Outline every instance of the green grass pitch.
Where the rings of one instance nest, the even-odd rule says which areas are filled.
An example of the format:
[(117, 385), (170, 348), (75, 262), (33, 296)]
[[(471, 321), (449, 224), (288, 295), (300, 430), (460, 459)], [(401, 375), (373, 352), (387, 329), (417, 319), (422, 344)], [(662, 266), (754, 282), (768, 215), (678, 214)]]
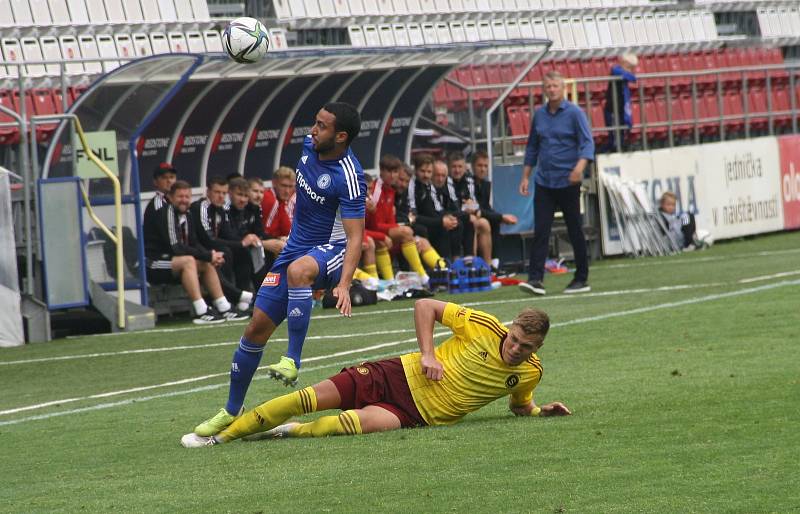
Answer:
[[(565, 418), (514, 418), (502, 398), (453, 427), (416, 429), (354, 437), (233, 443), (215, 448), (188, 451), (179, 446), (179, 437), (223, 405), (227, 394), (227, 368), (244, 324), (197, 328), (184, 321), (162, 323), (156, 332), (76, 338), (0, 351), (0, 512), (421, 512), (665, 512), (800, 512), (800, 231), (720, 244), (707, 251), (659, 259), (611, 259), (591, 266), (592, 294), (566, 297), (560, 293), (570, 276), (547, 276), (545, 299), (525, 297), (515, 288), (437, 298), (471, 304), (508, 322), (525, 304), (545, 308), (555, 325), (540, 352), (545, 374), (535, 396), (539, 403), (561, 399), (575, 414)], [(358, 309), (352, 320), (341, 319), (328, 310), (314, 312), (300, 383), (308, 385), (332, 375), (343, 366), (415, 350), (410, 300)], [(286, 391), (259, 373), (248, 394), (248, 407)], [(286, 347), (286, 328), (280, 327), (261, 364), (274, 362)]]

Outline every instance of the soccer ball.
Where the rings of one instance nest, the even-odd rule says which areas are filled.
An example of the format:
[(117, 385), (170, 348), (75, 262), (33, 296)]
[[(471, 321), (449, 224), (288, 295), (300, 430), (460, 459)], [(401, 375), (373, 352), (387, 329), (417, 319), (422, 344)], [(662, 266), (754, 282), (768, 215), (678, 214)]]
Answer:
[(263, 59), (267, 52), (269, 45), (268, 34), (266, 29), (262, 23), (255, 19), (247, 17), (243, 17), (233, 20), (224, 31), (222, 38), (224, 49), (233, 60), (239, 63), (254, 63)]

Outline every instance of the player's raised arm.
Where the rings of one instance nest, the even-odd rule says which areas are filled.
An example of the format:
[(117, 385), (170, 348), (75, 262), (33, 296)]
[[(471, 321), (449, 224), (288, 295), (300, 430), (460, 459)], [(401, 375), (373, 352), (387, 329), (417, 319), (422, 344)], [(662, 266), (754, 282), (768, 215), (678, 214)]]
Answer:
[(434, 351), (433, 334), (436, 321), (441, 322), (443, 318), (445, 308), (448, 304), (441, 301), (430, 299), (421, 299), (416, 301), (414, 309), (414, 316), (417, 340), (422, 355), (421, 360), (423, 371), (430, 380), (441, 380), (443, 376), (443, 368), (441, 363), (436, 359)]
[(347, 241), (341, 277), (337, 285), (332, 292), (337, 299), (336, 307), (342, 315), (350, 317), (352, 308), (349, 293), (352, 277), (361, 256), (361, 248), (364, 230), (364, 217), (360, 218), (349, 218), (342, 219), (342, 225), (347, 237)]

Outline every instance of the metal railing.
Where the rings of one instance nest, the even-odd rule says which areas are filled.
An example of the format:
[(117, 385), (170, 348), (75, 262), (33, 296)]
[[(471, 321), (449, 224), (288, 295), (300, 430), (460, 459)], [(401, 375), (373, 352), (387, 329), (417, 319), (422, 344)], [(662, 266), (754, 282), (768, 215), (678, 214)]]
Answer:
[[(751, 137), (757, 131), (756, 127), (766, 121), (766, 134), (774, 135), (779, 121), (789, 119), (789, 130), (794, 133), (800, 132), (800, 102), (798, 98), (800, 82), (800, 62), (768, 65), (658, 73), (638, 73), (632, 100), (638, 104), (639, 115), (630, 128), (620, 121), (616, 87), (621, 87), (621, 77), (615, 76), (568, 78), (568, 96), (585, 110), (594, 136), (601, 136), (613, 133), (616, 150), (623, 151), (622, 133), (629, 130), (640, 137), (642, 150), (653, 147), (652, 129), (664, 129), (666, 145), (670, 147), (686, 144), (700, 144), (703, 140), (703, 128), (713, 123), (717, 125), (719, 141)], [(467, 129), (461, 132), (453, 128), (436, 126), (440, 129), (461, 137), (474, 148), (487, 143), (487, 138), (477, 136), (478, 132), (486, 134), (486, 123), (494, 123), (492, 140), (495, 157), (502, 161), (519, 160), (519, 152), (514, 152), (514, 146), (522, 146), (529, 134), (510, 134), (505, 108), (497, 108), (498, 115), (494, 121), (484, 116), (491, 108), (483, 109), (481, 95), (486, 91), (497, 92), (498, 98), (508, 88), (508, 84), (465, 85), (447, 76), (444, 81), (466, 93), (465, 125)], [(542, 81), (523, 81), (515, 85), (513, 89), (527, 89), (527, 98), (516, 97), (517, 104), (527, 105), (532, 117), (535, 108), (544, 103), (543, 86)], [(609, 84), (612, 89), (612, 124), (606, 126), (593, 119), (592, 110), (603, 106), (605, 99), (605, 87), (602, 95), (598, 95), (598, 83)], [(788, 95), (789, 110), (775, 110), (773, 101), (776, 82), (785, 82)], [(709, 93), (715, 95), (717, 115), (710, 117), (701, 117), (700, 97)], [(758, 88), (765, 96), (766, 110), (755, 110), (750, 102), (749, 92), (754, 82), (761, 84)], [(741, 113), (726, 112), (725, 95), (727, 91), (738, 91), (742, 100)], [(691, 100), (691, 116), (676, 117), (673, 111), (673, 99), (687, 97)], [(664, 102), (665, 117), (663, 121), (649, 119), (647, 104), (657, 99)], [(741, 122), (741, 129), (732, 134), (728, 129), (732, 122)], [(652, 94), (653, 89), (660, 92), (656, 95)]]

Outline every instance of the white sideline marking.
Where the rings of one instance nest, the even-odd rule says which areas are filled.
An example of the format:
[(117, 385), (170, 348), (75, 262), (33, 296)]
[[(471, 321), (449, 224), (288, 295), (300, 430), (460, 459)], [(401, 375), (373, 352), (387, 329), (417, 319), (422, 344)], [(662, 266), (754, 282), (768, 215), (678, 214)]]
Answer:
[[(236, 341), (229, 341), (227, 342), (202, 344), (194, 345), (184, 345), (172, 347), (166, 347), (148, 348), (133, 350), (126, 350), (115, 352), (106, 352), (87, 354), (81, 354), (41, 358), (11, 361), (0, 361), (0, 366), (4, 365), (36, 363), (103, 357), (123, 355), (195, 349), (209, 348), (223, 346), (231, 346), (239, 343)], [(333, 335), (326, 335), (308, 336), (305, 340), (337, 339), (349, 337), (383, 335), (402, 333), (408, 332), (408, 329), (397, 329), (355, 334)], [(270, 343), (283, 342), (287, 342), (289, 338), (275, 338), (269, 340)]]
[(710, 262), (735, 258), (742, 258), (778, 255), (796, 253), (800, 253), (800, 248), (779, 250), (754, 252), (720, 256), (709, 256), (705, 257), (664, 260), (653, 258), (646, 262), (621, 263), (602, 266), (597, 266), (595, 270), (612, 269), (619, 269), (650, 266), (655, 265), (691, 264), (699, 262)]
[[(200, 392), (219, 389), (230, 385), (227, 383), (212, 384), (185, 390), (175, 391), (151, 396), (128, 399), (110, 403), (105, 403), (58, 412), (38, 415), (6, 421), (0, 421), (0, 426), (18, 424), (23, 422), (39, 420), (90, 411), (101, 410), (118, 406), (128, 405), (152, 400), (185, 395)], [(345, 366), (353, 363), (350, 361), (341, 361), (305, 369), (305, 371), (315, 371), (332, 367)], [(372, 356), (373, 359), (377, 359), (394, 356), (394, 353)], [(259, 380), (268, 379), (269, 377), (265, 375), (254, 376), (253, 380)]]
[[(780, 282), (734, 291), (703, 296), (679, 301), (660, 304), (623, 311), (576, 319), (551, 325), (555, 328), (650, 312), (658, 310), (671, 308), (760, 292), (783, 287), (800, 285), (800, 280)], [(8, 421), (0, 422), (0, 426), (25, 422), (91, 410), (95, 410), (133, 403), (207, 390), (216, 387), (222, 387), (228, 384), (218, 384), (214, 386), (206, 386), (189, 390), (173, 392), (127, 400), (108, 404), (103, 404), (66, 411), (40, 415)], [(0, 411), (0, 415), (10, 414), (70, 402), (108, 397), (123, 394), (157, 388), (183, 384), (227, 375), (227, 372), (160, 384), (99, 394), (84, 397), (27, 406), (4, 411)], [(328, 355), (305, 358), (306, 362), (372, 350), (407, 343), (414, 342), (416, 338), (409, 339), (379, 344), (368, 347), (338, 352)], [(440, 337), (449, 333), (448, 331), (436, 332), (433, 337)], [(329, 364), (324, 366), (307, 369), (309, 371), (334, 366), (334, 364)]]
[(777, 273), (770, 275), (754, 277), (742, 279), (741, 278), (738, 282), (743, 284), (772, 279), (773, 278), (781, 278), (800, 274), (800, 271), (789, 271), (787, 272)]
[[(236, 340), (229, 342), (161, 347), (86, 354), (79, 354), (8, 361), (0, 361), (0, 366), (9, 365), (38, 363), (114, 356), (121, 355), (210, 348), (237, 344)], [(758, 276), (727, 283), (723, 282), (716, 282), (701, 284), (690, 284), (598, 292), (593, 292), (579, 295), (583, 297), (598, 297), (641, 294), (716, 287), (766, 280), (779, 277), (800, 274), (800, 270), (770, 275)], [(331, 335), (320, 335), (308, 336), (306, 340), (341, 339), (351, 337), (395, 334), (413, 331), (413, 329), (399, 329), (366, 333)], [(464, 302), (464, 306), (475, 306), (527, 302), (532, 301), (532, 297), (526, 296), (521, 298), (473, 302)], [(413, 311), (413, 307), (409, 307), (362, 313), (357, 313), (361, 315), (382, 314)], [(574, 295), (561, 294), (536, 298), (536, 302), (553, 300), (575, 299)], [(198, 327), (183, 327), (174, 329), (162, 329), (168, 331), (196, 330)], [(287, 342), (289, 338), (271, 338), (270, 343)], [(340, 316), (336, 314), (315, 317), (311, 319), (325, 319)]]

